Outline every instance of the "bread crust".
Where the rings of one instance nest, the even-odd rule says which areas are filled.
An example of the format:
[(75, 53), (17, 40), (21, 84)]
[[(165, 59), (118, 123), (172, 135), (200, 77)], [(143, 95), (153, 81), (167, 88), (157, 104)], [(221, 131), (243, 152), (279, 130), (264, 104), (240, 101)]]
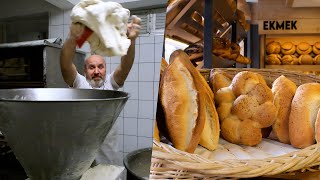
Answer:
[(297, 47), (297, 53), (301, 55), (306, 55), (311, 53), (312, 51), (312, 47), (309, 43), (305, 42), (302, 42), (298, 44)]
[(289, 133), (290, 141), (293, 146), (297, 148), (304, 148), (309, 146), (315, 143), (315, 125), (320, 105), (320, 84), (316, 83), (305, 83), (307, 84), (300, 85), (297, 89), (294, 97), (292, 101), (290, 114), (289, 119)]
[(272, 41), (270, 42), (266, 45), (266, 50), (267, 54), (279, 54), (281, 50), (281, 46), (279, 42)]
[(281, 47), (281, 53), (285, 55), (292, 55), (294, 54), (296, 50), (296, 46), (291, 42), (286, 42), (282, 44)]
[(304, 65), (313, 65), (313, 59), (311, 55), (307, 54), (303, 55), (300, 55), (299, 58), (299, 64)]
[(170, 57), (170, 65), (165, 70), (160, 85), (160, 99), (164, 111), (166, 124), (170, 140), (175, 148), (191, 153), (193, 153), (199, 143), (203, 146), (213, 151), (217, 147), (218, 143), (220, 127), (217, 113), (213, 102), (214, 96), (209, 86), (202, 75), (195, 68), (190, 61), (188, 55), (181, 50), (175, 50)]
[(281, 63), (281, 58), (280, 54), (269, 54), (266, 58), (266, 63), (269, 65), (280, 65)]
[(296, 84), (284, 76), (282, 75), (275, 80), (272, 86), (272, 92), (274, 96), (274, 99), (273, 104), (275, 105), (277, 112), (277, 116), (275, 121), (273, 125), (272, 126), (272, 130), (275, 136), (279, 141), (283, 143), (290, 144), (289, 131), (289, 117), (291, 109), (291, 103), (297, 89), (297, 88)]
[(281, 60), (281, 63), (284, 65), (298, 65), (299, 63), (299, 58), (298, 58), (294, 55), (284, 55)]

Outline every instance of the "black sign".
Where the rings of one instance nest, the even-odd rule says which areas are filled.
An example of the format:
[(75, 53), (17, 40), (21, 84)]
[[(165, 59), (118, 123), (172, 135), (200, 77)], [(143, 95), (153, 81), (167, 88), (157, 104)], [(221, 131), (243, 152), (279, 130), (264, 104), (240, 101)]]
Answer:
[(263, 30), (297, 30), (296, 23), (298, 22), (295, 20), (291, 21), (263, 21)]

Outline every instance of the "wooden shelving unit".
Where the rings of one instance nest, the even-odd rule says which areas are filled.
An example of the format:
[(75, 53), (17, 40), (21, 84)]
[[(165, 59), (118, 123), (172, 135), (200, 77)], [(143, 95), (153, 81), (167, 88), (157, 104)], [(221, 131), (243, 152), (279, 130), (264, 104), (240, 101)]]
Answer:
[[(225, 37), (236, 42), (239, 42), (245, 38), (246, 38), (246, 32), (245, 28), (239, 20), (237, 16), (239, 12), (237, 9), (232, 7), (232, 3), (238, 3), (234, 0), (190, 0), (178, 14), (167, 24), (166, 29), (165, 35), (170, 38), (182, 42), (189, 44), (200, 42), (204, 42), (204, 54), (205, 68), (230, 67), (242, 67), (247, 65), (241, 65), (233, 61), (216, 57), (217, 56), (212, 55), (212, 41), (214, 37)], [(192, 18), (194, 13), (195, 13), (202, 17), (202, 22), (197, 21)], [(233, 33), (232, 28), (234, 28), (236, 33)], [(205, 28), (209, 24), (210, 28)], [(206, 21), (205, 19), (209, 19), (211, 21)], [(209, 66), (205, 65), (209, 62)]]

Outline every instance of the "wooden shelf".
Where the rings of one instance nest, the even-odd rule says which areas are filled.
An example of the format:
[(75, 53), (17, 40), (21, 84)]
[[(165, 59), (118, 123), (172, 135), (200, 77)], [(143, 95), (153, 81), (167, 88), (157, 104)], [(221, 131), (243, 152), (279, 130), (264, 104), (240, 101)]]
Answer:
[[(167, 24), (166, 29), (166, 36), (176, 40), (181, 41), (188, 44), (192, 44), (203, 40), (204, 36), (204, 28), (203, 24), (201, 24), (192, 19), (192, 13), (196, 12), (204, 18), (204, 0), (190, 0), (180, 12)], [(232, 32), (226, 32), (229, 28), (233, 22), (237, 22), (237, 41), (239, 42), (246, 37), (246, 33), (245, 29), (238, 20), (236, 11), (232, 10), (231, 5), (225, 0), (213, 0), (213, 8), (211, 21), (212, 25), (212, 30), (215, 34), (217, 31), (221, 31), (216, 35), (219, 36), (225, 34), (230, 37)]]
[(320, 65), (266, 65), (265, 68), (268, 69), (282, 69), (294, 71), (320, 71)]

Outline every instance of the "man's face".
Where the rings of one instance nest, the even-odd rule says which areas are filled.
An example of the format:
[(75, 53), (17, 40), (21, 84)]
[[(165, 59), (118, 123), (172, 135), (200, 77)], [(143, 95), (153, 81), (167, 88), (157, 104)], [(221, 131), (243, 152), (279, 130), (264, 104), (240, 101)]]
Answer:
[(106, 65), (104, 59), (100, 56), (96, 55), (92, 55), (86, 60), (85, 65), (84, 72), (86, 76), (86, 78), (88, 82), (93, 88), (97, 88), (101, 87), (104, 83), (106, 74)]

